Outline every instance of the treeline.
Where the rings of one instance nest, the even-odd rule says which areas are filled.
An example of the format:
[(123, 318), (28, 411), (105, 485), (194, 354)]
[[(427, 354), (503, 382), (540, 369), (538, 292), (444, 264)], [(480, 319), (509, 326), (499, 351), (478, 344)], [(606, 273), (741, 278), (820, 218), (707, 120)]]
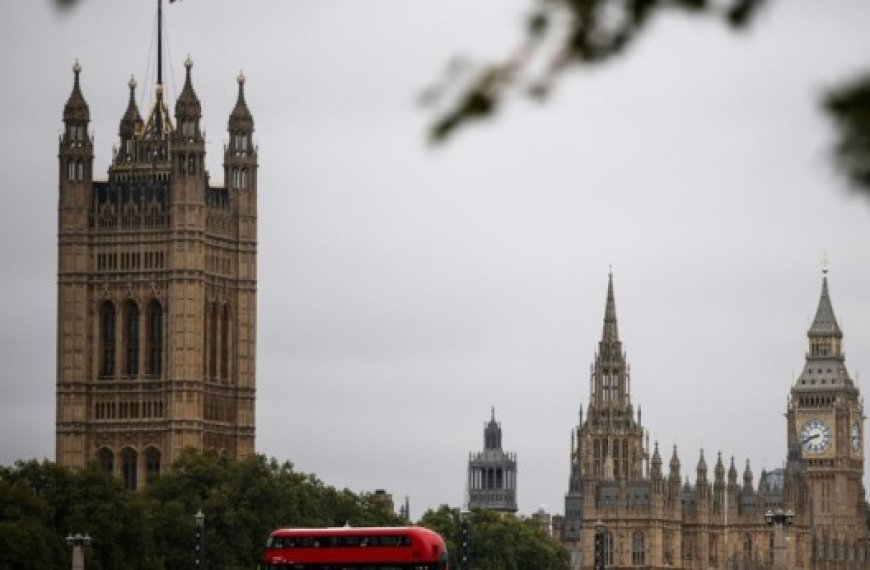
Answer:
[[(183, 455), (172, 467), (139, 492), (127, 491), (118, 479), (95, 465), (76, 472), (47, 461), (21, 461), (10, 467), (0, 467), (0, 570), (65, 570), (71, 567), (71, 550), (64, 540), (69, 534), (88, 533), (93, 543), (85, 549), (86, 570), (168, 570), (192, 568), (194, 557), (194, 515), (201, 509), (204, 514), (207, 568), (225, 570), (256, 568), (269, 533), (278, 527), (366, 526), (408, 525), (373, 495), (359, 494), (326, 485), (314, 475), (297, 472), (291, 463), (256, 455), (239, 461), (191, 452)], [(558, 570), (567, 568), (568, 551), (542, 533), (533, 521), (500, 516), (487, 512), (473, 512), (470, 517), (474, 570)], [(449, 547), (451, 568), (459, 568), (460, 510), (444, 506), (426, 513), (418, 523), (443, 534)]]
[[(568, 570), (570, 557), (568, 551), (559, 543), (546, 535), (535, 520), (501, 515), (495, 512), (476, 510), (466, 514), (468, 523), (468, 538), (471, 566), (475, 570)], [(445, 538), (450, 557), (449, 563), (450, 569), (461, 569), (460, 560), (462, 536), (462, 517), (460, 510), (443, 505), (439, 509), (426, 512), (418, 524), (436, 531)]]
[(205, 454), (188, 453), (141, 492), (126, 491), (119, 480), (95, 465), (74, 472), (50, 462), (26, 461), (11, 467), (0, 467), (0, 569), (70, 569), (71, 550), (64, 541), (69, 534), (88, 533), (93, 539), (85, 554), (87, 570), (188, 569), (193, 566), (194, 516), (200, 508), (205, 515), (207, 566), (212, 569), (255, 569), (269, 533), (276, 528), (288, 527), (400, 525), (407, 524), (380, 502), (369, 497), (328, 486), (313, 475), (296, 472), (291, 463), (255, 456), (236, 461)]

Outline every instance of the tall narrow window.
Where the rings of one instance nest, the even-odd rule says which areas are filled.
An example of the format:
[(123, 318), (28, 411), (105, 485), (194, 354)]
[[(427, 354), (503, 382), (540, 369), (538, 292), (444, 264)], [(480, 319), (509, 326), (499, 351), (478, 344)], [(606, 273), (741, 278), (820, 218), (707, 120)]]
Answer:
[(101, 305), (100, 317), (101, 357), (100, 375), (105, 376), (113, 376), (115, 371), (115, 342), (116, 338), (115, 329), (115, 309), (114, 304), (110, 301), (106, 301)]
[(749, 533), (745, 533), (743, 537), (743, 553), (744, 561), (749, 561), (753, 560), (753, 548), (752, 537)]
[(613, 536), (611, 532), (605, 530), (603, 537), (603, 549), (604, 563), (605, 567), (613, 564)]
[(160, 473), (161, 454), (155, 447), (148, 447), (145, 453), (146, 467), (146, 478), (148, 483), (152, 482)]
[(124, 373), (128, 376), (134, 376), (138, 375), (139, 358), (139, 311), (138, 307), (134, 301), (128, 300), (125, 304), (124, 313), (124, 336), (125, 358)]
[(114, 455), (112, 451), (107, 448), (101, 448), (97, 453), (97, 460), (102, 469), (107, 472), (112, 473), (114, 469)]
[(209, 313), (209, 319), (210, 319), (208, 332), (209, 342), (208, 348), (209, 354), (208, 378), (214, 379), (217, 374), (217, 350), (218, 346), (217, 342), (218, 322), (217, 306), (213, 304), (210, 308)]
[(124, 485), (127, 489), (134, 490), (137, 488), (137, 471), (138, 467), (136, 451), (130, 448), (124, 448), (121, 453), (122, 459), (122, 477)]
[(222, 379), (227, 380), (229, 379), (229, 362), (230, 344), (229, 340), (230, 320), (230, 313), (228, 305), (224, 305), (220, 331), (220, 358), (221, 366), (220, 375)]
[(645, 537), (643, 533), (639, 531), (633, 533), (632, 544), (632, 564), (635, 566), (641, 566), (645, 565)]
[(151, 299), (148, 308), (148, 375), (158, 375), (162, 374), (163, 351), (163, 311), (159, 301)]
[(663, 561), (665, 565), (672, 565), (674, 562), (674, 550), (673, 531), (669, 530), (665, 530), (663, 534), (663, 543), (662, 547), (663, 553)]

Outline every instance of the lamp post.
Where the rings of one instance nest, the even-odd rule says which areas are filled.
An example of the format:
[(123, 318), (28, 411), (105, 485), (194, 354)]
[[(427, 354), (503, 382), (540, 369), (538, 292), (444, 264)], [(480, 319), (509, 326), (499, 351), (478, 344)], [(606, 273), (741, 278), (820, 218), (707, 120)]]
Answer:
[(194, 569), (197, 570), (201, 569), (205, 567), (205, 518), (206, 518), (201, 509), (200, 508), (194, 517), (195, 521)]
[(86, 534), (84, 535), (78, 534), (66, 536), (66, 544), (72, 547), (72, 570), (84, 570), (84, 554), (83, 547), (90, 546), (92, 539)]
[(594, 524), (595, 535), (594, 544), (594, 570), (605, 570), (605, 543), (605, 526), (599, 518)]
[(775, 511), (769, 510), (765, 513), (765, 521), (773, 530), (773, 566), (774, 570), (787, 570), (786, 549), (786, 527), (791, 526), (794, 522), (794, 514), (792, 510), (784, 511), (778, 507)]
[(460, 565), (459, 563), (460, 570), (471, 570), (471, 561), (470, 524), (470, 512), (466, 510), (462, 510), (460, 513)]

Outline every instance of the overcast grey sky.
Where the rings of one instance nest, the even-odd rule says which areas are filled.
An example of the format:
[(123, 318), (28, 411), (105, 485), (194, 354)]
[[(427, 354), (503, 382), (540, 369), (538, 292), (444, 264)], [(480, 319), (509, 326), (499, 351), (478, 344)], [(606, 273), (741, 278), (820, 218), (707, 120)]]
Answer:
[[(831, 252), (831, 298), (845, 335), (848, 369), (870, 391), (870, 201), (849, 193), (829, 164), (832, 130), (818, 106), (822, 90), (870, 66), (870, 4), (863, 0), (776, 1), (748, 34), (735, 35), (711, 23), (675, 15), (659, 21), (630, 54), (603, 68), (569, 75), (545, 107), (516, 99), (497, 120), (464, 130), (441, 149), (425, 145), (426, 114), (414, 102), (456, 53), (478, 58), (506, 53), (519, 37), (527, 0), (266, 0), (248, 2), (190, 0), (166, 6), (172, 99), (180, 89), (187, 53), (194, 59), (193, 84), (202, 102), (212, 180), (219, 183), (227, 119), (236, 95), (236, 76), (243, 67), (260, 150), (259, 289), (257, 447), (333, 484), (361, 492), (379, 488), (410, 497), (413, 517), (438, 504), (461, 505), (468, 453), (482, 448), (482, 430), (492, 405), (503, 427), (505, 449), (518, 453), (520, 512), (562, 511), (569, 472), (570, 431), (588, 398), (589, 369), (601, 333), (608, 268), (612, 263), (620, 329), (632, 371), (632, 397), (650, 433), (667, 450), (678, 444), (684, 473), (693, 476), (700, 449), (751, 461), (754, 469), (781, 466), (785, 453), (785, 408), (790, 381), (803, 364), (805, 335), (820, 295), (822, 250)], [(67, 14), (45, 1), (4, 3), (0, 20), (0, 108), (3, 112), (0, 248), (0, 463), (54, 455), (57, 150), (62, 108), (72, 88), (72, 60), (79, 58), (96, 141), (96, 173), (106, 173), (132, 73), (140, 82), (140, 109), (148, 106), (154, 82), (146, 77), (154, 24), (153, 0), (85, 0)]]

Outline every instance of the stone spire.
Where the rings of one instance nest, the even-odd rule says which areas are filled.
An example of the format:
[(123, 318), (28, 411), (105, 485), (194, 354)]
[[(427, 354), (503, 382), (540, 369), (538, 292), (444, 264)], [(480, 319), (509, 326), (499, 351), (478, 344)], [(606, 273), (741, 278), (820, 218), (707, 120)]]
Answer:
[(662, 460), (659, 451), (659, 446), (657, 440), (654, 445), (654, 450), (651, 461), (651, 479), (658, 480), (662, 478)]
[(752, 483), (753, 479), (753, 475), (750, 466), (750, 462), (748, 458), (746, 461), (746, 465), (743, 476), (743, 488), (744, 492), (753, 492), (753, 485)]
[(809, 337), (818, 336), (835, 336), (842, 339), (842, 334), (833, 310), (828, 289), (827, 268), (824, 268), (823, 275), (822, 290), (813, 322), (808, 332)]
[(807, 333), (808, 342), (805, 366), (794, 387), (804, 390), (826, 390), (831, 386), (854, 387), (854, 383), (850, 377), (845, 365), (845, 357), (842, 347), (843, 335), (834, 313), (830, 297), (827, 276), (828, 270), (826, 265), (823, 270), (822, 289), (813, 321)]
[(73, 65), (74, 79), (74, 83), (72, 91), (68, 100), (64, 108), (63, 116), (63, 120), (68, 123), (72, 122), (79, 123), (85, 123), (89, 122), (89, 107), (84, 98), (80, 86), (80, 78), (81, 66), (77, 59)]
[(625, 360), (618, 332), (613, 284), (613, 275), (611, 271), (608, 275), (608, 285), (602, 334), (593, 368), (593, 397), (589, 402), (600, 408), (612, 408), (633, 416), (630, 399), (629, 368)]
[(122, 142), (130, 139), (142, 129), (143, 121), (135, 101), (135, 91), (137, 83), (132, 75), (128, 85), (130, 93), (127, 108), (121, 119), (119, 127), (119, 134)]
[[(184, 63), (186, 71), (185, 83), (179, 96), (176, 102), (175, 111), (176, 121), (178, 125), (183, 125), (185, 121), (194, 121), (197, 127), (202, 114), (200, 101), (192, 86), (191, 71), (193, 63), (189, 55)], [(184, 136), (194, 136), (191, 132)]]
[(696, 484), (700, 485), (707, 482), (707, 465), (705, 460), (703, 448), (700, 452), (700, 457), (696, 469)]
[(611, 270), (608, 275), (608, 285), (602, 339), (602, 343), (619, 343), (618, 327), (615, 304), (615, 298), (613, 290), (613, 275)]
[(734, 456), (731, 457), (730, 466), (728, 472), (728, 482), (729, 488), (737, 488), (737, 476), (738, 478)]
[(680, 461), (678, 457), (677, 448), (674, 444), (672, 456), (669, 463), (669, 479), (674, 480), (678, 482), (681, 480), (680, 471)]
[(244, 93), (244, 86), (246, 79), (244, 73), (240, 72), (237, 78), (238, 86), (238, 95), (236, 103), (230, 115), (229, 119), (228, 130), (232, 133), (241, 133), (248, 134), (252, 133), (254, 129), (253, 118), (246, 103)]
[(715, 482), (719, 484), (724, 483), (725, 471), (722, 459), (721, 450), (718, 455), (716, 464), (714, 468), (714, 474)]
[(496, 421), (494, 413), (494, 405), (491, 409), (491, 419), (486, 425), (484, 431), (484, 450), (501, 450), (502, 446), (502, 433), (500, 425)]

